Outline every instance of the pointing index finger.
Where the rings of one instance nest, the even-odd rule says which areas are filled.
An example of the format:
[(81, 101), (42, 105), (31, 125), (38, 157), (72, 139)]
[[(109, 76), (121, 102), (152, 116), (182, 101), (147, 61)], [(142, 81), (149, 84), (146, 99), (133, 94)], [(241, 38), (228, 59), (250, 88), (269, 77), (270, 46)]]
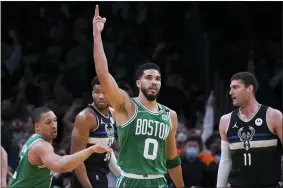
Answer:
[(100, 6), (96, 5), (95, 10), (95, 17), (98, 17), (99, 15), (99, 7)]

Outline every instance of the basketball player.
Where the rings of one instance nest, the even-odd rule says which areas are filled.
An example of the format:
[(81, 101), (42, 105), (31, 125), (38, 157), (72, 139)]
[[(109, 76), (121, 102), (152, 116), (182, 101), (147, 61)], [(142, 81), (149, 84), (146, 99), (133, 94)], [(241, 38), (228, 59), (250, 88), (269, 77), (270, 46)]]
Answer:
[(161, 86), (161, 76), (159, 67), (155, 64), (149, 63), (142, 65), (138, 70), (136, 76), (136, 83), (139, 90), (139, 97), (130, 99), (126, 92), (120, 89), (108, 70), (107, 61), (104, 51), (102, 42), (101, 35), (106, 19), (99, 16), (99, 10), (97, 5), (96, 7), (93, 23), (94, 45), (94, 59), (96, 72), (102, 88), (111, 105), (115, 111), (115, 116), (118, 132), (118, 138), (120, 146), (120, 152), (118, 160), (118, 164), (121, 168), (121, 175), (117, 180), (116, 187), (153, 187), (164, 188), (168, 186), (164, 176), (168, 171), (172, 179), (177, 187), (184, 187), (180, 160), (177, 154), (175, 136), (178, 122), (176, 113), (168, 108), (156, 102), (157, 97)]
[(34, 124), (35, 134), (28, 139), (24, 145), (20, 154), (20, 161), (18, 166), (13, 176), (13, 179), (9, 187), (13, 188), (22, 187), (32, 187), (49, 188), (51, 183), (52, 177), (52, 171), (62, 173), (70, 171), (77, 167), (94, 152), (101, 153), (108, 152), (112, 152), (112, 149), (107, 146), (102, 144), (93, 146), (72, 155), (60, 156), (54, 153), (54, 150), (52, 146), (52, 141), (57, 135), (57, 119), (54, 113), (49, 109), (45, 107), (39, 107), (34, 110), (32, 114), (32, 120)]
[(264, 187), (273, 188), (277, 187), (280, 180), (281, 171), (280, 173), (281, 162), (280, 149), (282, 146), (282, 113), (279, 111), (270, 107), (260, 104), (256, 100), (255, 95), (257, 88), (257, 80), (250, 72), (239, 72), (232, 76), (230, 87), (230, 94), (232, 98), (234, 106), (238, 106), (238, 109), (221, 117), (220, 122), (219, 129), (221, 137), (221, 158), (218, 172), (217, 187), (226, 187), (228, 181), (232, 188), (239, 188)]
[[(108, 147), (112, 145), (114, 141), (114, 135), (116, 127), (114, 120), (113, 113), (113, 109), (109, 107), (109, 103), (103, 92), (100, 87), (97, 77), (95, 77), (91, 83), (92, 87), (92, 91), (93, 103), (89, 105), (76, 116), (74, 128), (72, 132), (72, 145), (71, 147), (72, 153), (80, 151), (86, 148), (86, 146), (90, 146), (95, 144), (102, 143), (108, 144)], [(75, 188), (85, 187), (89, 188), (91, 187), (100, 188), (107, 188), (108, 186), (107, 174), (109, 173), (109, 167), (117, 177), (120, 175), (120, 169), (116, 162), (116, 158), (113, 152), (109, 155), (104, 153), (102, 154), (93, 154), (83, 163), (79, 167), (75, 169), (75, 176), (72, 177), (72, 187)]]
[(1, 187), (7, 187), (7, 181), (8, 165), (8, 161), (7, 154), (4, 148), (1, 145)]

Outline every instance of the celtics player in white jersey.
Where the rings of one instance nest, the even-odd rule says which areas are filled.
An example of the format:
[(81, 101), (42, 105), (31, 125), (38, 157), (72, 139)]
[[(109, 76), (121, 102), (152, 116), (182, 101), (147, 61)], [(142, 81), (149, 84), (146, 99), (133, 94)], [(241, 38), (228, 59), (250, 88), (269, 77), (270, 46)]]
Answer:
[(139, 94), (137, 98), (131, 99), (126, 92), (120, 89), (108, 70), (107, 61), (104, 51), (101, 36), (101, 31), (103, 30), (106, 19), (99, 16), (99, 11), (98, 6), (96, 6), (93, 24), (94, 46), (94, 59), (97, 76), (100, 82), (101, 88), (104, 92), (115, 112), (116, 124), (118, 128), (118, 136), (120, 147), (120, 152), (118, 160), (118, 164), (121, 168), (122, 172), (116, 183), (116, 187), (147, 187), (164, 188), (168, 187), (167, 183), (163, 175), (168, 172), (177, 187), (184, 187), (179, 157), (177, 153), (175, 137), (178, 122), (176, 112), (173, 111), (162, 105), (157, 103), (156, 99), (158, 95), (161, 85), (161, 76), (159, 67), (155, 64), (151, 63), (144, 64), (138, 69), (136, 77), (136, 84), (139, 89)]
[(99, 153), (112, 152), (112, 149), (106, 145), (98, 144), (76, 153), (71, 155), (61, 156), (55, 154), (52, 144), (52, 140), (57, 137), (57, 118), (55, 114), (49, 109), (45, 107), (39, 107), (34, 110), (32, 114), (32, 118), (34, 125), (35, 130), (35, 134), (28, 139), (24, 145), (20, 154), (20, 161), (18, 166), (13, 176), (13, 179), (9, 187), (12, 188), (22, 187), (35, 188), (35, 187), (46, 188), (50, 187), (52, 179), (52, 172), (57, 172), (62, 173), (70, 171), (77, 167), (94, 152)]

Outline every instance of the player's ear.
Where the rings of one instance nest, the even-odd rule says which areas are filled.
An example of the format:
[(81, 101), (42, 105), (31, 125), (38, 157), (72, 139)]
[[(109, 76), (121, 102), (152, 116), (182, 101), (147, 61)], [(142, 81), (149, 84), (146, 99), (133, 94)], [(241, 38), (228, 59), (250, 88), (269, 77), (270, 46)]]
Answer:
[(248, 86), (248, 91), (251, 92), (253, 91), (253, 86), (251, 85)]
[(140, 80), (136, 80), (136, 84), (139, 89), (140, 87), (141, 83), (140, 85)]
[(94, 91), (92, 89), (92, 98), (94, 98)]
[(35, 129), (38, 133), (40, 131), (40, 127), (38, 123), (35, 123), (34, 127), (35, 125)]

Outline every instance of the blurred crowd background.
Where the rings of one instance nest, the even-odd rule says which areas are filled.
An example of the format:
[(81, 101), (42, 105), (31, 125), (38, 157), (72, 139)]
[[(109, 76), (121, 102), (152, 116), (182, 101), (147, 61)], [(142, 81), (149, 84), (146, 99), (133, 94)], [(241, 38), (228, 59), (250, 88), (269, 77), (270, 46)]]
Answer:
[[(162, 68), (162, 88), (158, 101), (176, 111), (179, 117), (179, 128), (176, 136), (179, 153), (182, 158), (183, 174), (186, 186), (215, 187), (220, 153), (220, 138), (218, 132), (219, 117), (233, 109), (229, 96), (230, 77), (238, 71), (249, 71), (254, 73), (259, 81), (260, 86), (257, 96), (259, 102), (273, 107), (282, 111), (282, 80), (283, 76), (282, 61), (282, 2), (126, 2), (99, 2), (100, 12), (107, 20), (103, 34), (104, 45), (110, 70), (120, 86), (132, 96), (137, 94), (134, 77), (135, 70), (142, 63), (149, 61), (157, 63)], [(59, 120), (59, 134), (54, 143), (55, 151), (62, 156), (70, 152), (70, 136), (76, 114), (92, 101), (90, 83), (95, 74), (92, 53), (92, 24), (95, 2), (72, 2), (66, 3), (48, 2), (2, 2), (1, 53), (1, 144), (8, 153), (9, 173), (9, 180), (19, 161), (19, 151), (26, 140), (34, 132), (29, 113), (37, 106), (47, 106), (55, 112)], [(52, 187), (69, 187), (69, 173), (64, 174), (55, 174)], [(119, 156), (119, 150), (117, 146), (115, 151)], [(168, 184), (173, 184), (168, 177)]]

